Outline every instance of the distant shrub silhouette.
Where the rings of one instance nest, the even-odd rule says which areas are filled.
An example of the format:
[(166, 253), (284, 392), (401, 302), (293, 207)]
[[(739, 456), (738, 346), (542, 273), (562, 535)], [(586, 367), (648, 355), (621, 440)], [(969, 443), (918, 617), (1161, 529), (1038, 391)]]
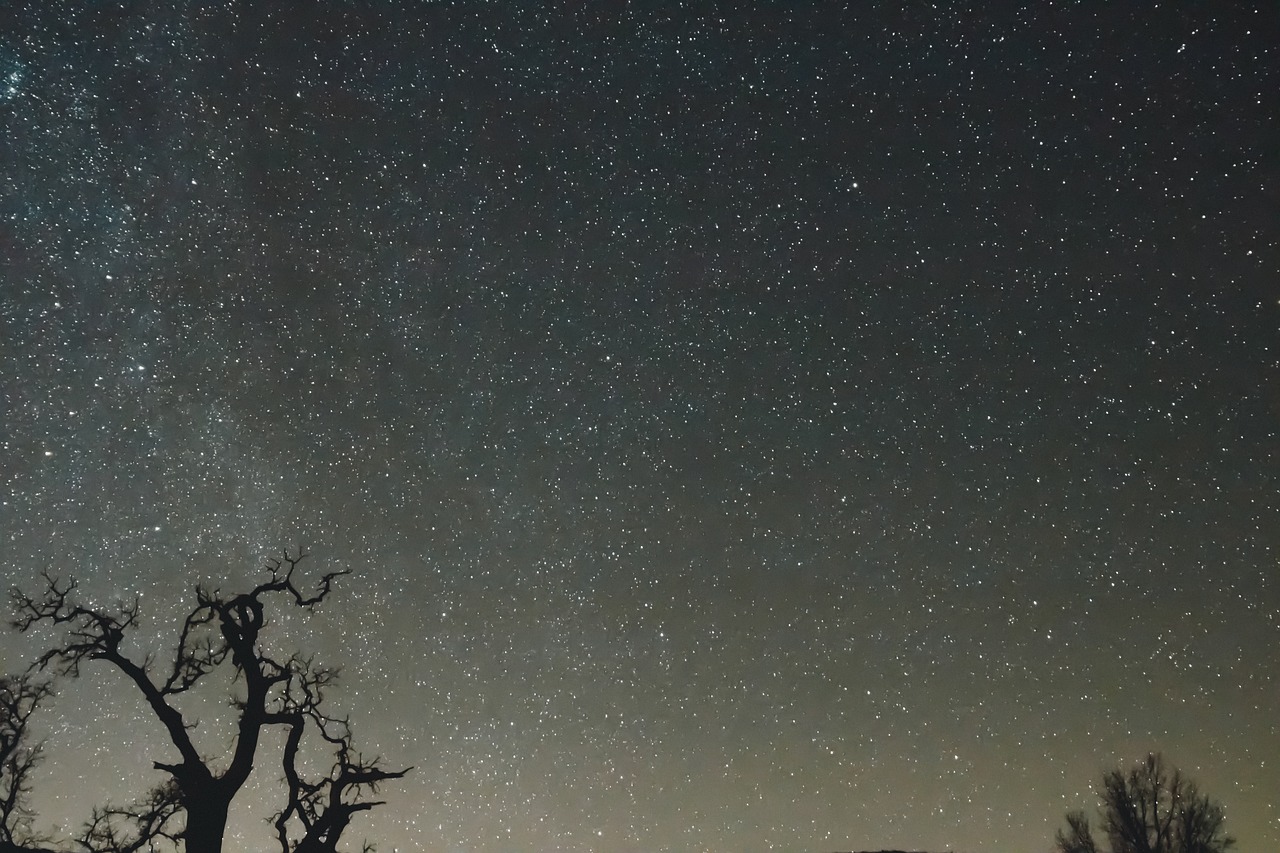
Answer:
[(1066, 816), (1067, 826), (1055, 835), (1056, 848), (1059, 853), (1121, 853), (1221, 853), (1232, 847), (1236, 841), (1224, 832), (1225, 815), (1219, 804), (1200, 794), (1196, 786), (1176, 769), (1168, 772), (1160, 755), (1149, 755), (1147, 759), (1126, 772), (1115, 770), (1106, 772), (1100, 789), (1102, 830), (1110, 848), (1099, 847), (1084, 811), (1073, 811)]

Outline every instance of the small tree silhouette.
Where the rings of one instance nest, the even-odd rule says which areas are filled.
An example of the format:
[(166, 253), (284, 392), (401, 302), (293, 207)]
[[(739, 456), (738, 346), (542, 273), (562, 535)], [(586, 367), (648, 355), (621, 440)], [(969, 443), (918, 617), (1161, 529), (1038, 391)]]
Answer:
[(40, 850), (38, 846), (46, 840), (35, 836), (31, 830), (32, 815), (28, 807), (27, 799), (30, 792), (30, 775), (41, 759), (42, 744), (31, 741), (28, 725), (30, 718), (51, 692), (49, 684), (36, 680), (28, 673), (14, 676), (0, 676), (0, 853)]
[[(1105, 773), (1100, 790), (1102, 825), (1111, 853), (1223, 853), (1236, 843), (1224, 830), (1225, 817), (1221, 805), (1200, 794), (1194, 783), (1188, 780), (1177, 769), (1167, 771), (1160, 755), (1149, 755), (1147, 759), (1126, 772), (1114, 770)], [(1101, 853), (1087, 817), (1081, 810), (1066, 815), (1067, 828), (1057, 832), (1055, 840), (1058, 853)]]
[[(348, 572), (325, 573), (314, 594), (304, 594), (294, 582), (295, 572), (304, 552), (267, 562), (268, 579), (243, 594), (225, 595), (199, 587), (195, 592), (195, 604), (184, 620), (171, 661), (161, 669), (151, 657), (138, 661), (124, 651), (125, 638), (138, 622), (140, 608), (138, 600), (107, 610), (88, 607), (75, 601), (76, 581), (63, 582), (44, 572), (45, 589), (35, 597), (15, 589), (16, 628), (23, 633), (46, 624), (64, 630), (63, 641), (39, 657), (36, 667), (77, 678), (86, 662), (104, 661), (123, 673), (142, 695), (180, 759), (176, 763), (153, 762), (168, 778), (135, 806), (96, 808), (79, 842), (84, 849), (109, 853), (130, 853), (168, 842), (190, 853), (220, 853), (231, 803), (248, 779), (265, 729), (277, 725), (288, 730), (283, 758), (288, 800), (276, 823), (283, 853), (334, 850), (353, 813), (378, 805), (360, 798), (380, 782), (401, 777), (409, 770), (384, 771), (377, 761), (366, 762), (353, 751), (349, 724), (326, 716), (321, 709), (322, 689), (332, 683), (337, 673), (299, 655), (277, 660), (259, 644), (269, 601), (281, 598), (308, 611), (328, 598), (334, 581)], [(192, 727), (175, 702), (224, 665), (230, 667), (241, 690), (231, 701), (236, 735), (225, 769), (218, 771), (197, 750), (190, 733)], [(335, 768), (328, 779), (304, 784), (296, 769), (299, 743), (309, 726), (336, 751)], [(290, 819), (301, 825), (301, 838), (290, 836)]]

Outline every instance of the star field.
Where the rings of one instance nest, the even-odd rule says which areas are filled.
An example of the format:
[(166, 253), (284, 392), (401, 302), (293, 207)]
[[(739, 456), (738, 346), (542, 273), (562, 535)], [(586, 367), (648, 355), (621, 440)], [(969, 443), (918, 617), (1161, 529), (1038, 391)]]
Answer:
[[(137, 648), (166, 649), (191, 586), (251, 584), (265, 556), (303, 544), (311, 572), (352, 569), (315, 615), (281, 614), (272, 639), (345, 668), (331, 703), (351, 713), (358, 745), (412, 771), (355, 830), (387, 851), (1047, 851), (1065, 810), (1089, 806), (1101, 770), (1160, 750), (1223, 804), (1242, 853), (1280, 847), (1280, 456), (1279, 10), (1240, 4), (811, 4), (422, 2), (134, 3), (16, 2), (0, 19), (0, 582), (31, 586), (43, 567), (77, 579), (94, 602), (142, 595), (148, 615)], [(40, 719), (49, 754), (34, 782), (41, 827), (72, 833), (95, 803), (142, 794), (165, 747), (144, 705), (104, 669), (63, 685)], [(264, 846), (277, 765), (268, 751), (235, 819), (233, 847)], [(41, 644), (0, 634), (0, 671), (20, 670)], [(199, 732), (212, 755), (231, 737), (212, 694)]]

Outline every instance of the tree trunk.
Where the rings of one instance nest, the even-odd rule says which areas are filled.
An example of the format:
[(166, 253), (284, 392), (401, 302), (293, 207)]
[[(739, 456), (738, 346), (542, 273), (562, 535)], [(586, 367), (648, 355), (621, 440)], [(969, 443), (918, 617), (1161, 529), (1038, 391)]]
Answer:
[(186, 853), (221, 853), (230, 804), (227, 799), (214, 792), (201, 793), (184, 797), (184, 803), (186, 814), (186, 827), (184, 833), (184, 845)]

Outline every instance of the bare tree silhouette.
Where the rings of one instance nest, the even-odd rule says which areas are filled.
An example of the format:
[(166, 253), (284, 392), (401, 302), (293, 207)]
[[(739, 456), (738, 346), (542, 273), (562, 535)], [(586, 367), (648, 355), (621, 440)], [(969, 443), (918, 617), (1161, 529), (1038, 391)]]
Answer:
[[(155, 761), (154, 766), (169, 776), (137, 805), (96, 809), (78, 843), (87, 850), (122, 853), (180, 845), (189, 853), (220, 853), (231, 803), (250, 776), (265, 728), (281, 726), (288, 730), (283, 759), (289, 799), (276, 824), (284, 851), (334, 850), (353, 813), (378, 805), (361, 797), (382, 781), (402, 777), (407, 770), (388, 771), (354, 756), (351, 731), (345, 720), (330, 719), (321, 711), (322, 689), (333, 682), (336, 671), (317, 667), (299, 654), (278, 660), (259, 644), (269, 602), (278, 598), (308, 611), (328, 599), (334, 581), (348, 572), (323, 574), (313, 595), (304, 593), (294, 581), (295, 571), (306, 553), (300, 552), (267, 562), (268, 579), (247, 592), (230, 595), (197, 587), (194, 606), (185, 617), (171, 660), (161, 668), (151, 656), (137, 661), (123, 650), (126, 637), (137, 624), (141, 609), (138, 600), (106, 610), (84, 606), (75, 599), (76, 584), (44, 573), (45, 588), (36, 597), (15, 589), (16, 627), (24, 633), (44, 624), (64, 631), (62, 641), (39, 657), (36, 667), (77, 678), (87, 662), (105, 661), (126, 676), (145, 700), (180, 759), (174, 763)], [(235, 738), (223, 770), (201, 755), (191, 737), (192, 725), (176, 703), (208, 675), (229, 666), (239, 687), (231, 702)], [(335, 769), (328, 779), (304, 784), (296, 769), (299, 743), (309, 727), (336, 752)], [(301, 839), (289, 835), (290, 820), (301, 825)]]
[[(1175, 769), (1168, 771), (1160, 755), (1149, 755), (1147, 759), (1126, 772), (1119, 770), (1107, 771), (1100, 789), (1102, 828), (1112, 853), (1222, 853), (1234, 846), (1235, 840), (1224, 833), (1225, 816), (1221, 805), (1198, 792), (1196, 785)], [(1067, 827), (1056, 834), (1055, 842), (1058, 853), (1101, 853), (1088, 818), (1081, 810), (1066, 815)]]
[[(283, 717), (289, 717), (288, 732), (282, 756), (284, 776), (288, 791), (287, 805), (273, 818), (282, 853), (336, 853), (338, 841), (356, 813), (381, 805), (380, 801), (365, 799), (366, 794), (376, 794), (379, 783), (403, 777), (411, 768), (392, 771), (383, 768), (378, 758), (367, 760), (353, 750), (349, 719), (331, 717), (322, 711), (322, 690), (332, 681), (333, 673), (307, 664), (285, 687)], [(299, 747), (308, 722), (333, 750), (334, 759), (327, 775), (313, 781), (304, 780), (298, 770)], [(301, 827), (301, 838), (290, 832), (290, 826)]]
[(32, 815), (29, 810), (27, 800), (30, 791), (31, 773), (41, 760), (42, 744), (32, 741), (28, 726), (30, 718), (52, 692), (46, 682), (36, 680), (30, 673), (13, 676), (0, 676), (0, 853), (41, 850), (39, 845), (47, 840), (34, 835), (31, 830)]

